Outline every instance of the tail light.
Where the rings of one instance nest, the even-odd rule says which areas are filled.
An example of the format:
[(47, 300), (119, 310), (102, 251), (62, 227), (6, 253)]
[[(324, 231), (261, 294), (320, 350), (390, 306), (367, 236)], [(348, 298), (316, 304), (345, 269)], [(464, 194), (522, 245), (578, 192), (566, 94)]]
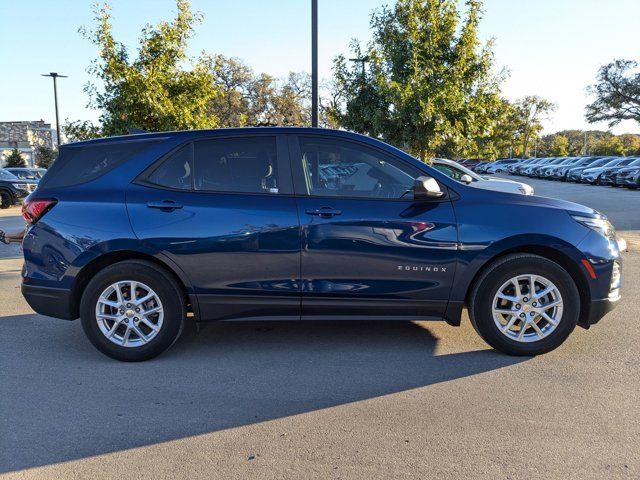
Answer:
[(31, 224), (37, 221), (57, 203), (57, 200), (53, 199), (32, 199), (26, 198), (22, 207), (22, 213), (23, 217), (27, 223)]

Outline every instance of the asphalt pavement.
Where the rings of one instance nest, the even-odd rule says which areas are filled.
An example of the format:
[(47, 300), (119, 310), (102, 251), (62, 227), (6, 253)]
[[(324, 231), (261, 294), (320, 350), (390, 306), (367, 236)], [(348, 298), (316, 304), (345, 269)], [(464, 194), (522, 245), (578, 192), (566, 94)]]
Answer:
[[(101, 355), (86, 340), (78, 323), (35, 316), (19, 294), (20, 252), (0, 247), (0, 478), (174, 478), (241, 479), (309, 478), (581, 479), (640, 479), (640, 350), (637, 303), (640, 299), (640, 251), (624, 253), (624, 282), (620, 306), (590, 330), (577, 329), (561, 348), (537, 358), (511, 358), (491, 350), (477, 337), (466, 316), (460, 329), (437, 322), (266, 322), (205, 324), (198, 330), (192, 326), (170, 351), (153, 361), (135, 364), (118, 363)], [(640, 192), (527, 180), (541, 194), (585, 203), (609, 215), (624, 235), (635, 238), (640, 231)], [(21, 223), (14, 210), (0, 212), (0, 229)]]

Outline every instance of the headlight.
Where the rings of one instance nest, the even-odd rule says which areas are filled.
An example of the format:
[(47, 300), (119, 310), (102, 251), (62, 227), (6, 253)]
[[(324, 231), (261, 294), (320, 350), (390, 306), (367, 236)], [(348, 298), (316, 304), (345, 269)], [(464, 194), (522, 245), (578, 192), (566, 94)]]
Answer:
[(519, 190), (522, 194), (527, 195), (533, 195), (534, 193), (534, 188), (528, 185), (521, 185), (523, 186), (519, 186)]
[(573, 219), (587, 227), (601, 234), (606, 237), (611, 237), (615, 236), (615, 229), (611, 223), (607, 219), (603, 217), (594, 217), (596, 218), (572, 215)]
[(13, 183), (12, 186), (17, 189), (25, 190), (29, 189), (28, 188), (27, 184), (21, 183)]

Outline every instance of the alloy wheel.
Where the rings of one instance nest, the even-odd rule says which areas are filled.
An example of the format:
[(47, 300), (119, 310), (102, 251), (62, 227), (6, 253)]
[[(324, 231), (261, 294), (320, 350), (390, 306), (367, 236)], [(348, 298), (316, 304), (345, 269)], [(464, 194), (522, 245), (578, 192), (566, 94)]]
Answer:
[(116, 345), (127, 347), (138, 347), (149, 343), (158, 333), (161, 329), (164, 317), (163, 307), (159, 297), (152, 289), (143, 283), (132, 280), (123, 280), (110, 285), (102, 292), (97, 301), (95, 310), (96, 320), (100, 329), (104, 336)]
[(544, 339), (554, 331), (562, 319), (563, 307), (563, 301), (559, 289), (549, 280), (542, 276), (533, 274), (522, 274), (507, 280), (497, 291), (492, 301), (492, 312), (494, 323), (502, 334), (512, 340), (519, 342), (534, 342)]

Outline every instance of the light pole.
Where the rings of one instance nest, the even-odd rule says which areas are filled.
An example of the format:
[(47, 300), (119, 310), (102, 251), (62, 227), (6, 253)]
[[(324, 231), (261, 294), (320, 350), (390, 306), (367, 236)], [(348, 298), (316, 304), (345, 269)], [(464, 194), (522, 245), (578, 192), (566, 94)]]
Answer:
[(53, 77), (54, 93), (55, 108), (56, 124), (56, 132), (57, 142), (58, 148), (60, 145), (60, 139), (59, 116), (58, 106), (57, 85), (57, 78), (67, 78), (67, 76), (59, 74), (55, 72), (51, 72), (48, 74), (42, 74), (42, 76), (49, 77)]
[(350, 58), (349, 61), (356, 63), (361, 63), (362, 67), (362, 76), (364, 80), (365, 74), (365, 64), (370, 61), (370, 56), (367, 55), (359, 58)]
[(312, 0), (311, 4), (312, 14), (312, 43), (312, 113), (311, 111), (312, 117), (311, 119), (312, 127), (318, 127), (319, 113), (318, 102), (319, 104), (318, 81), (318, 0)]

